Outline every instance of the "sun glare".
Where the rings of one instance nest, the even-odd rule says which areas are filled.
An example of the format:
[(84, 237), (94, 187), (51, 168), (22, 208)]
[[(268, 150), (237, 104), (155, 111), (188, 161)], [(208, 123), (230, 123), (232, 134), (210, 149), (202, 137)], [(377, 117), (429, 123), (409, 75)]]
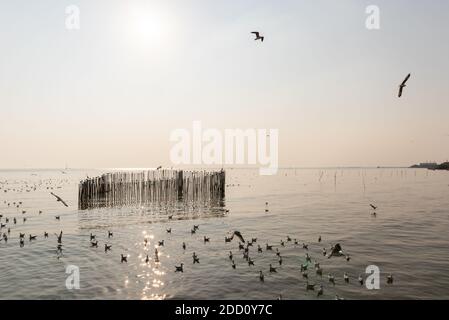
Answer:
[(142, 5), (138, 6), (130, 7), (127, 18), (128, 24), (128, 36), (133, 42), (135, 44), (145, 47), (155, 48), (160, 47), (167, 42), (172, 26), (172, 20), (167, 13), (158, 8)]

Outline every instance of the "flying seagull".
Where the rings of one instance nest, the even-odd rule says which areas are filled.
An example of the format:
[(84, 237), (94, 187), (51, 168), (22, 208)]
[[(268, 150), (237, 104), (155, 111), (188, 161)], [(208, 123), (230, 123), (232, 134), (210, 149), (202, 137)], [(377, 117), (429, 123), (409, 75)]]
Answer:
[(60, 202), (66, 207), (68, 207), (67, 203), (60, 197), (55, 194), (52, 192), (51, 191), (51, 195), (52, 195), (56, 198), (58, 202)]
[(232, 235), (229, 239), (231, 240), (235, 237), (233, 236), (237, 236), (244, 244), (245, 242), (245, 241), (242, 235), (239, 231), (234, 231)]
[(252, 32), (250, 32), (256, 36), (257, 37), (253, 40), (261, 40), (263, 43), (264, 39), (264, 36), (260, 36), (260, 33), (256, 31)]
[(409, 79), (411, 75), (410, 72), (401, 84), (400, 84), (399, 88), (399, 92), (398, 97), (401, 97), (402, 95), (402, 93), (405, 86), (406, 88), (406, 83)]

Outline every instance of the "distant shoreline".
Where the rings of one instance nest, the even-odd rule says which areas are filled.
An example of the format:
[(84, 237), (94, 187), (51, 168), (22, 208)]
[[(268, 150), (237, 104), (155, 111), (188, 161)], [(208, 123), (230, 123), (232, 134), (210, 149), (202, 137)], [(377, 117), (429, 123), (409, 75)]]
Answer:
[(449, 162), (445, 162), (440, 164), (434, 163), (424, 163), (416, 164), (409, 167), (411, 168), (422, 168), (430, 170), (449, 170)]
[[(418, 165), (413, 166), (339, 166), (305, 167), (279, 167), (279, 170), (359, 170), (363, 169), (367, 170), (378, 169), (400, 169), (421, 168), (425, 168)], [(156, 168), (140, 168), (129, 168), (107, 168), (103, 168), (0, 168), (0, 172), (15, 171), (22, 171), (26, 172), (35, 171), (39, 172), (46, 171), (62, 171), (66, 172), (75, 171), (106, 171), (129, 170), (136, 171), (155, 170)], [(179, 167), (179, 169), (188, 170), (202, 170), (221, 169), (221, 167), (203, 166), (205, 167)], [(249, 166), (247, 167), (225, 167), (222, 169), (229, 170), (258, 170), (258, 167), (253, 167)], [(169, 170), (169, 167), (165, 168)]]

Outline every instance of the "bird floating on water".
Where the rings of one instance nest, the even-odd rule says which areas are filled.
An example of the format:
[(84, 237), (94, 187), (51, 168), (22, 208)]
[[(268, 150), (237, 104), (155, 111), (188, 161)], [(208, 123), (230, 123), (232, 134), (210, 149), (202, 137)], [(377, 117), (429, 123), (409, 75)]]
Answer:
[(321, 296), (322, 294), (323, 296), (323, 287), (321, 284), (317, 293), (317, 297)]
[(364, 280), (363, 279), (362, 275), (359, 275), (358, 280), (358, 282), (361, 284), (359, 285), (363, 285)]
[(63, 233), (62, 230), (58, 236), (58, 234), (54, 234), (57, 236), (57, 241), (60, 245), (62, 242), (62, 237)]
[(306, 262), (311, 262), (311, 258), (307, 252), (305, 258), (306, 258)]
[(276, 248), (276, 254), (279, 258), (280, 256), (280, 252), (278, 248)]
[(313, 291), (314, 291), (316, 284), (311, 284), (308, 282), (307, 281), (306, 287), (306, 291), (312, 290)]
[(180, 266), (175, 266), (175, 272), (183, 272), (183, 265), (185, 264), (181, 263)]
[(340, 244), (338, 243), (334, 246), (332, 246), (330, 254), (329, 253), (328, 258), (330, 258), (334, 256), (343, 256), (344, 254), (342, 250), (342, 248)]
[(333, 275), (329, 274), (328, 275), (328, 279), (330, 283), (332, 283), (335, 287), (335, 280)]
[(387, 284), (393, 284), (393, 278), (392, 274), (389, 274), (387, 277)]

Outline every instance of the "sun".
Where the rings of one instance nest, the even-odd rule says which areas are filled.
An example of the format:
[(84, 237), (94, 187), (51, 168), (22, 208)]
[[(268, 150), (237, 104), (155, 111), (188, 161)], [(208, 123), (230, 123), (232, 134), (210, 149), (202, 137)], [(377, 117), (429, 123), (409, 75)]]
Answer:
[(133, 43), (145, 47), (154, 48), (159, 46), (163, 46), (167, 41), (172, 29), (173, 20), (168, 13), (154, 6), (142, 5), (137, 6), (131, 6), (128, 11), (127, 18), (127, 35)]

